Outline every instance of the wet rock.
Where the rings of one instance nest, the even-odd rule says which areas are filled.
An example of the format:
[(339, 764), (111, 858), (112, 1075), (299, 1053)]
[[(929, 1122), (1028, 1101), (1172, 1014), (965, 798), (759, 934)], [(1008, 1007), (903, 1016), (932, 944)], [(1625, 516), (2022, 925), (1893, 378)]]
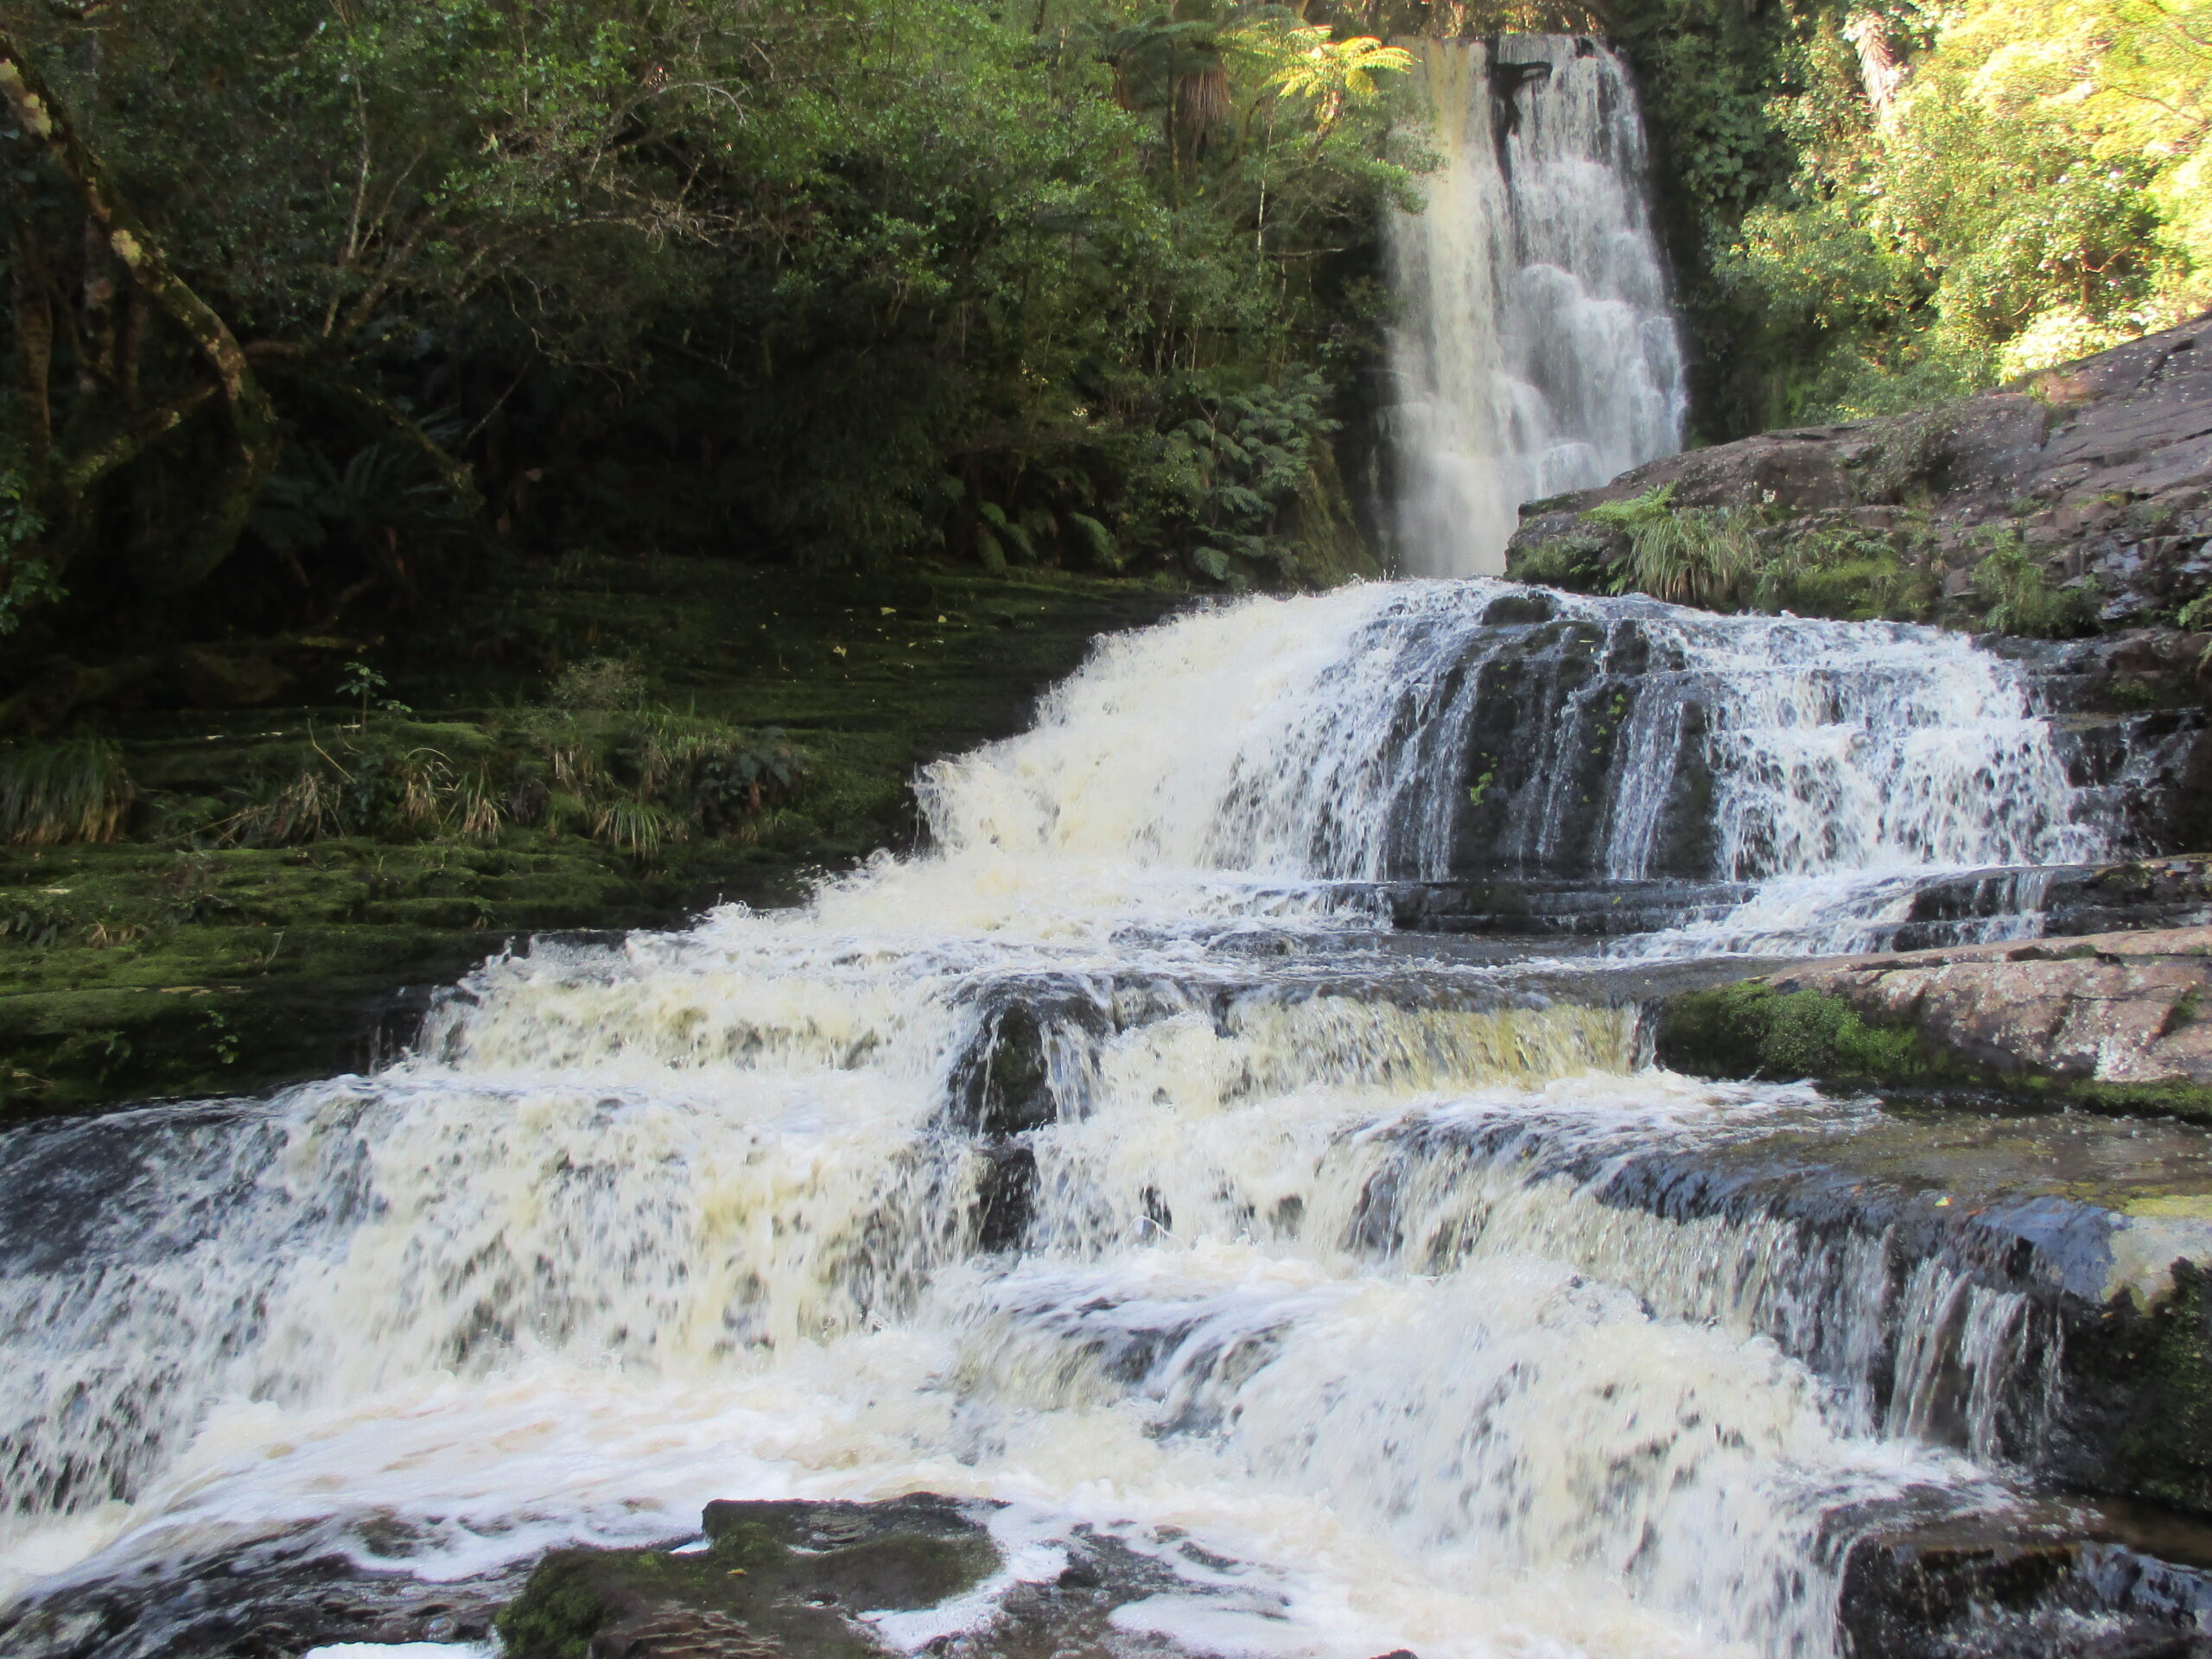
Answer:
[(1110, 1026), (1110, 1012), (1093, 987), (1065, 978), (1034, 981), (1013, 978), (994, 982), (982, 989), (973, 1035), (953, 1065), (950, 1084), (952, 1122), (969, 1132), (997, 1137), (1018, 1135), (1054, 1123), (1074, 1103), (1062, 1102), (1056, 1086), (1056, 1058), (1064, 1065), (1070, 1053), (1100, 1037)]
[(2212, 1604), (2212, 1536), (2201, 1526), (2163, 1516), (2071, 1503), (2049, 1503), (1963, 1518), (1875, 1528), (1853, 1541), (1845, 1558), (1839, 1618), (1842, 1644), (1850, 1659), (2208, 1659), (2212, 1639), (2198, 1629), (2199, 1616)]

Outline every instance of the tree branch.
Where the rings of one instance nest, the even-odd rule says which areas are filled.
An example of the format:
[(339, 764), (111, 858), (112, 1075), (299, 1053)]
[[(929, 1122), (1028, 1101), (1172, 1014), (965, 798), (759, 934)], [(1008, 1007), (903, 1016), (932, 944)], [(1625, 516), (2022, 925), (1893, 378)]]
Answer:
[(218, 389), (212, 384), (200, 386), (163, 406), (145, 412), (64, 459), (55, 470), (55, 486), (65, 497), (79, 495), (171, 431), (181, 426), (189, 416), (214, 398)]
[(234, 547), (261, 482), (276, 461), (279, 439), (274, 410), (229, 327), (169, 266), (157, 244), (114, 188), (102, 163), (81, 140), (23, 50), (6, 31), (0, 29), (0, 95), (22, 132), (42, 146), (51, 162), (76, 190), (93, 222), (136, 285), (190, 338), (211, 368), (226, 401), (236, 449), (213, 503), (179, 560), (164, 572), (163, 586), (179, 589), (194, 586), (220, 565)]
[(250, 359), (264, 364), (270, 371), (327, 393), (365, 413), (401, 437), (429, 462), (458, 500), (470, 512), (480, 510), (483, 503), (471, 465), (445, 450), (413, 420), (385, 398), (351, 379), (334, 366), (299, 348), (275, 342), (257, 342), (245, 349)]

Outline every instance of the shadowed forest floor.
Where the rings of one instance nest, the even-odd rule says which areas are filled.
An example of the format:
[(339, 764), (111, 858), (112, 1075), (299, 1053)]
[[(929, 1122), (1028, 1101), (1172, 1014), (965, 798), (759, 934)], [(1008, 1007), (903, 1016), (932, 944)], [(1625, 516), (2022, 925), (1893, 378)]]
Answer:
[[(918, 831), (910, 781), (918, 765), (1021, 728), (1040, 690), (1078, 665), (1098, 632), (1155, 620), (1183, 598), (1170, 586), (1031, 572), (1001, 577), (928, 566), (860, 577), (802, 575), (697, 557), (569, 558), (535, 588), (506, 600), (501, 623), (524, 637), (503, 664), (461, 662), (398, 670), (368, 712), (337, 704), (130, 715), (117, 741), (139, 796), (130, 838), (106, 843), (0, 849), (0, 1096), (11, 1111), (67, 1109), (143, 1096), (243, 1092), (363, 1065), (409, 1036), (430, 990), (531, 932), (671, 925), (719, 902), (790, 903), (813, 872), (842, 868)], [(228, 846), (200, 828), (247, 779), (271, 778), (362, 735), (462, 766), (545, 697), (553, 666), (595, 659), (635, 665), (653, 706), (755, 732), (780, 728), (804, 770), (791, 798), (728, 835), (685, 838), (638, 854), (552, 822), (426, 839), (332, 836), (289, 844)]]

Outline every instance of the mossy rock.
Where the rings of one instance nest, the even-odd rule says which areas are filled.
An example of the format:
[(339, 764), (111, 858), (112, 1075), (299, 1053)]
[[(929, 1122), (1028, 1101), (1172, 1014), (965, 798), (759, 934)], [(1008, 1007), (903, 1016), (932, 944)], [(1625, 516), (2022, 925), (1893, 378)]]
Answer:
[(2183, 1259), (2173, 1262), (2171, 1288), (2145, 1310), (2119, 1296), (2097, 1316), (2069, 1327), (2063, 1352), (2067, 1395), (2075, 1404), (2061, 1432), (2053, 1462), (2078, 1482), (2087, 1475), (2105, 1489), (2170, 1504), (2198, 1516), (2212, 1516), (2212, 1287), (2204, 1264)]
[(1754, 980), (1715, 988), (1681, 993), (1662, 1005), (1655, 1052), (1661, 1063), (1676, 1070), (1719, 1077), (1761, 1076), (1897, 1084), (1943, 1082), (1957, 1068), (1952, 1059), (1927, 1044), (1913, 1028), (1869, 1022), (1843, 999), (1811, 990), (1784, 992)]
[(954, 1500), (921, 1494), (884, 1503), (718, 1503), (709, 1506), (702, 1520), (709, 1547), (698, 1551), (566, 1549), (548, 1554), (497, 1622), (507, 1659), (593, 1659), (641, 1648), (738, 1653), (783, 1652), (811, 1659), (874, 1659), (888, 1650), (861, 1615), (934, 1607), (970, 1592), (999, 1568), (1000, 1556), (982, 1521)]
[(1959, 1089), (2012, 1096), (2025, 1101), (2125, 1116), (2168, 1116), (2212, 1123), (2212, 1088), (2184, 1082), (2124, 1084), (1995, 1069), (1929, 1039), (1913, 1025), (1868, 1018), (1842, 997), (1809, 989), (1783, 991), (1763, 981), (1746, 981), (1722, 987), (1678, 993), (1659, 1005), (1654, 1055), (1660, 1064), (1675, 1071), (1718, 1077), (1813, 1080), (1847, 1085), (1914, 1089)]

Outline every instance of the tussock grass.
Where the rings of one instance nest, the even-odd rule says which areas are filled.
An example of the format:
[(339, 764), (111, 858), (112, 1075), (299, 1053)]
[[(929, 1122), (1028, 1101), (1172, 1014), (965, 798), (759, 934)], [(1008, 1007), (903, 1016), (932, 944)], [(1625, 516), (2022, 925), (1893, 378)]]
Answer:
[(1630, 551), (1616, 590), (1640, 592), (1666, 601), (1717, 610), (1741, 605), (1757, 575), (1760, 560), (1758, 514), (1745, 508), (1679, 509), (1673, 505), (1673, 486), (1667, 484), (1631, 499), (1602, 504), (1582, 514), (1586, 522), (1628, 533)]
[(62, 742), (19, 747), (0, 752), (0, 834), (15, 845), (42, 847), (73, 842), (115, 841), (122, 836), (137, 793), (115, 745), (99, 738), (82, 738)]

